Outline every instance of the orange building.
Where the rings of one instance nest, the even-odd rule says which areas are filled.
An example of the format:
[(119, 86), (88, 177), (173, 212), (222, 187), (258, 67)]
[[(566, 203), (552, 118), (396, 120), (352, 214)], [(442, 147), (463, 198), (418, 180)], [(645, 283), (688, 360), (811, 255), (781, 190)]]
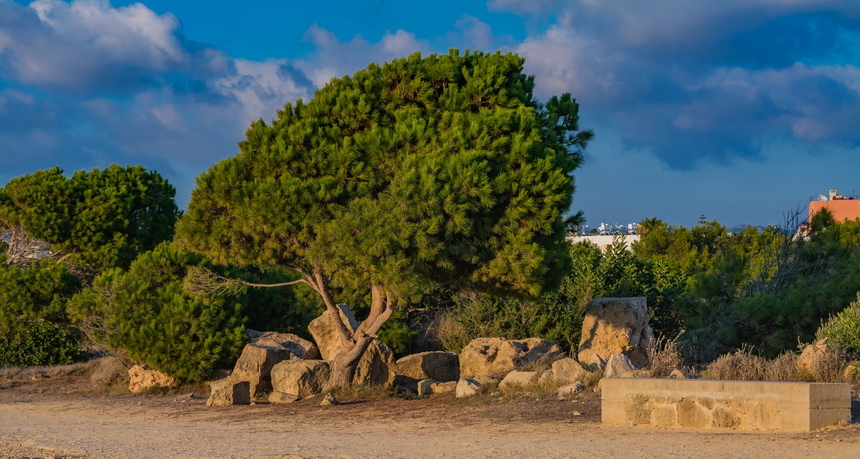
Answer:
[(839, 222), (849, 220), (860, 219), (860, 200), (855, 196), (848, 196), (838, 195), (835, 190), (830, 190), (828, 196), (819, 196), (811, 200), (809, 204), (808, 221), (811, 221), (813, 216), (822, 209), (828, 209), (831, 213), (835, 221)]

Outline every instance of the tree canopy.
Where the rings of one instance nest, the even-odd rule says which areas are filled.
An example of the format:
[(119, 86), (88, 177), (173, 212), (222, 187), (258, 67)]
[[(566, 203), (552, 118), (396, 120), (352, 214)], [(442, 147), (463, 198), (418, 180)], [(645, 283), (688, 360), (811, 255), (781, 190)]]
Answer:
[(0, 228), (20, 229), (29, 237), (48, 243), (51, 251), (67, 256), (87, 270), (99, 271), (114, 266), (127, 267), (138, 253), (154, 248), (157, 244), (172, 237), (174, 223), (179, 213), (174, 201), (175, 189), (158, 174), (139, 166), (122, 167), (114, 165), (101, 170), (79, 171), (67, 178), (59, 167), (40, 171), (12, 179), (0, 192)]
[(523, 59), (513, 54), (460, 53), (453, 51), (447, 55), (413, 55), (381, 65), (373, 64), (353, 75), (335, 79), (316, 92), (311, 100), (288, 103), (273, 122), (256, 121), (250, 126), (236, 156), (217, 163), (199, 177), (188, 209), (177, 228), (179, 241), (222, 264), (284, 266), (300, 273), (303, 281), (319, 293), (331, 312), (337, 307), (332, 288), (371, 291), (370, 317), (354, 333), (341, 323), (339, 327), (346, 354), (359, 356), (398, 303), (422, 286), (437, 284), (467, 285), (481, 290), (535, 295), (551, 278), (560, 278), (569, 251), (564, 236), (576, 217), (566, 218), (574, 191), (572, 172), (582, 163), (582, 152), (593, 133), (578, 130), (578, 104), (567, 94), (539, 103), (533, 95), (534, 78), (523, 73)]

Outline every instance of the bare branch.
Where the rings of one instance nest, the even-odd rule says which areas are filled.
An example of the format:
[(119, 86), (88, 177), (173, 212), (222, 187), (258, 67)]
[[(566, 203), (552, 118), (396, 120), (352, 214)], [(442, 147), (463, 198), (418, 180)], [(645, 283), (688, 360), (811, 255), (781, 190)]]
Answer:
[(22, 227), (18, 226), (12, 227), (0, 226), (0, 241), (4, 242), (8, 245), (6, 251), (7, 255), (6, 264), (30, 264), (38, 261), (42, 259), (54, 256), (50, 249), (50, 245), (43, 241), (29, 237)]
[(184, 283), (184, 288), (190, 293), (207, 296), (214, 296), (237, 293), (242, 286), (264, 288), (289, 286), (304, 283), (310, 285), (306, 279), (300, 279), (293, 281), (268, 284), (254, 283), (238, 279), (229, 278), (220, 275), (204, 267), (190, 267)]

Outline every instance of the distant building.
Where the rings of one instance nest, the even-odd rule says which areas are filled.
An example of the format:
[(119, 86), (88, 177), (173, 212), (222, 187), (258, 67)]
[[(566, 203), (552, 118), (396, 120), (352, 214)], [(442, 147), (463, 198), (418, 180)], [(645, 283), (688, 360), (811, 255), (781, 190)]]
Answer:
[(602, 252), (606, 252), (611, 247), (615, 237), (623, 237), (627, 250), (632, 250), (632, 242), (640, 240), (640, 236), (635, 234), (627, 235), (577, 235), (571, 234), (566, 238), (573, 244), (584, 241), (590, 242), (598, 246)]
[(839, 222), (847, 220), (852, 220), (860, 218), (860, 200), (855, 196), (845, 196), (837, 194), (836, 190), (829, 190), (828, 196), (821, 195), (811, 198), (809, 203), (808, 218), (810, 222), (814, 215), (823, 209), (826, 209), (830, 211), (835, 221)]
[(627, 250), (632, 250), (631, 246), (632, 242), (640, 240), (637, 223), (630, 223), (626, 225), (616, 224), (607, 224), (603, 222), (596, 228), (591, 228), (586, 225), (579, 228), (577, 232), (568, 234), (567, 240), (573, 244), (584, 241), (590, 242), (598, 246), (605, 253), (612, 244), (613, 240), (616, 236), (623, 236)]

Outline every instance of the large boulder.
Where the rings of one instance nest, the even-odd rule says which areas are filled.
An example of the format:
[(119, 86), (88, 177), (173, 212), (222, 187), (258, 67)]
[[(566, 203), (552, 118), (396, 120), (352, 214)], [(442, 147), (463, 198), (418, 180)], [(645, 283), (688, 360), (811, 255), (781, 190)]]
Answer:
[(612, 354), (625, 354), (634, 365), (640, 368), (648, 366), (647, 348), (652, 344), (654, 339), (653, 332), (648, 322), (649, 318), (645, 296), (632, 298), (601, 298), (593, 300), (587, 306), (583, 323), (582, 334), (577, 359), (591, 369), (603, 368)]
[(275, 364), (290, 358), (291, 353), (288, 349), (277, 344), (273, 346), (265, 346), (258, 342), (246, 344), (241, 355), (237, 361), (229, 378), (234, 381), (248, 381), (250, 385), (250, 395), (253, 399), (259, 393), (271, 391), (270, 373)]
[(435, 351), (408, 355), (396, 361), (397, 385), (416, 383), (421, 380), (450, 381), (457, 381), (459, 378), (459, 358), (457, 354), (447, 352)]
[[(341, 348), (338, 331), (330, 315), (330, 311), (327, 310), (320, 316), (311, 321), (308, 326), (308, 330), (317, 344), (322, 360), (332, 360), (339, 352)], [(351, 332), (358, 328), (358, 322), (346, 304), (339, 304), (338, 309), (340, 316), (347, 325)]]
[(296, 360), (284, 360), (276, 365), (271, 369), (271, 382), (274, 391), (294, 395), (303, 398), (319, 394), (330, 377), (330, 367), (328, 362), (320, 360)]
[(210, 382), (211, 393), (206, 405), (209, 406), (242, 405), (246, 405), (250, 404), (251, 396), (250, 392), (251, 384), (247, 381), (238, 381), (226, 379)]
[(502, 338), (477, 338), (466, 345), (459, 355), (460, 367), (460, 378), (470, 378), (477, 375), (502, 375), (528, 364), (544, 359), (551, 359), (564, 355), (558, 343), (551, 340), (536, 338), (530, 338), (522, 340), (509, 340)]
[(176, 379), (156, 370), (143, 365), (134, 365), (128, 370), (129, 380), (129, 391), (133, 393), (138, 393), (150, 388), (157, 387), (173, 387), (176, 383)]
[(394, 382), (396, 374), (396, 364), (393, 350), (383, 342), (374, 339), (362, 356), (357, 366), (353, 380), (353, 384), (362, 384), (391, 386)]
[(312, 360), (320, 359), (321, 357), (319, 350), (316, 345), (312, 342), (293, 334), (287, 333), (267, 332), (263, 332), (247, 329), (247, 333), (249, 336), (252, 344), (270, 347), (281, 347), (289, 350), (293, 358)]

